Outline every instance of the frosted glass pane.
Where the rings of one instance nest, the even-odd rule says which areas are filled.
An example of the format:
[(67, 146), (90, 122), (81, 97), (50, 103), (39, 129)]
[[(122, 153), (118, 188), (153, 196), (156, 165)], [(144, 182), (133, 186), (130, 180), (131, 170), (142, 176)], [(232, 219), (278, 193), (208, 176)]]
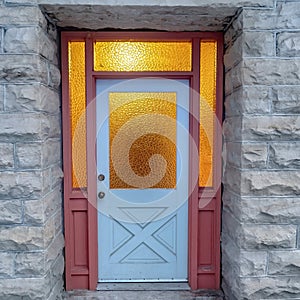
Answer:
[[(109, 103), (110, 117), (109, 121), (110, 173), (110, 188), (115, 189), (143, 188), (147, 187), (140, 183), (147, 179), (145, 183), (148, 188), (176, 188), (176, 92), (114, 92), (109, 94)], [(164, 158), (166, 165), (157, 160), (152, 160), (158, 154)], [(147, 185), (152, 181), (154, 185)]]
[(200, 140), (199, 177), (199, 186), (204, 187), (211, 187), (213, 184), (213, 167), (214, 125), (214, 114), (216, 110), (216, 77), (217, 43), (213, 41), (202, 41), (200, 49), (201, 53), (200, 60)]
[(97, 71), (191, 71), (192, 67), (192, 47), (191, 42), (125, 42), (118, 41), (114, 42), (96, 42), (94, 45), (94, 70)]
[(69, 42), (68, 46), (69, 62), (69, 85), (70, 101), (71, 123), (72, 149), (72, 184), (73, 188), (81, 188), (87, 186), (86, 161), (86, 121), (85, 117), (86, 99), (86, 88), (85, 65), (85, 42)]

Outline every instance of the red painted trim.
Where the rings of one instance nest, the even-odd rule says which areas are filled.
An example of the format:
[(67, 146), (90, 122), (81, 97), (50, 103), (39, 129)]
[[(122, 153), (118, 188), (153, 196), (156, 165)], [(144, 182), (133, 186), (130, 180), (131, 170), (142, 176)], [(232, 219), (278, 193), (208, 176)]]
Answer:
[[(223, 79), (223, 75), (224, 71), (223, 66), (223, 58), (224, 44), (223, 35), (220, 35), (218, 39), (217, 66), (217, 77), (216, 98), (217, 102), (216, 111), (217, 117), (221, 125), (222, 124), (223, 114), (223, 85), (224, 87)], [(220, 264), (221, 266), (220, 257), (220, 247), (221, 225), (221, 184), (220, 185), (216, 194), (216, 207), (215, 211), (216, 219), (216, 230), (215, 234), (216, 246), (216, 276), (215, 278), (216, 288), (220, 288), (221, 279), (220, 272)], [(222, 149), (222, 132), (220, 131), (216, 133), (215, 154), (215, 168), (214, 172), (217, 182), (221, 183), (222, 173), (222, 161), (221, 157)]]
[[(199, 103), (199, 97), (200, 83), (199, 79), (200, 73), (200, 39), (197, 38), (193, 40), (193, 55), (192, 59), (193, 71), (193, 77), (191, 83), (190, 108), (190, 122), (189, 127), (190, 135), (189, 158), (189, 195), (188, 222), (189, 234), (188, 245), (189, 255), (188, 259), (189, 263), (189, 283), (192, 289), (197, 289), (197, 254), (198, 246), (197, 242), (198, 230), (198, 178), (198, 172), (199, 158), (198, 154), (199, 144)], [(195, 186), (192, 185), (193, 180), (190, 179), (194, 177), (197, 177)], [(193, 143), (196, 143), (197, 149), (193, 148)]]
[(102, 78), (104, 77), (108, 79), (132, 78), (149, 77), (163, 77), (184, 79), (185, 78), (189, 78), (193, 76), (193, 72), (181, 72), (177, 71), (173, 72), (104, 72), (100, 72), (94, 71), (92, 75)]
[(124, 40), (147, 41), (160, 41), (167, 40), (165, 41), (191, 40), (192, 38), (213, 39), (219, 39), (223, 32), (160, 32), (130, 31), (100, 31), (96, 32), (76, 31), (71, 31), (63, 33), (73, 40), (79, 39), (83, 39), (87, 37), (92, 38), (95, 40), (109, 41), (116, 40)]
[(96, 289), (98, 278), (98, 249), (97, 216), (97, 181), (96, 158), (96, 143), (95, 145), (96, 137), (96, 102), (94, 101), (96, 96), (95, 81), (92, 75), (93, 69), (93, 41), (89, 37), (86, 41), (86, 75), (87, 113), (87, 166), (88, 188), (88, 237), (89, 245), (88, 250), (89, 260), (89, 289)]
[[(221, 165), (222, 135), (221, 128), (216, 126), (216, 130), (214, 134), (214, 166), (213, 170), (214, 174), (213, 188), (209, 189), (205, 189), (199, 188), (199, 199), (204, 198), (213, 199), (206, 207), (202, 208), (199, 207), (199, 215), (207, 218), (212, 215), (213, 219), (213, 226), (211, 229), (211, 235), (209, 240), (205, 240), (201, 233), (198, 236), (199, 241), (207, 244), (206, 252), (200, 253), (198, 255), (198, 288), (207, 288), (220, 289), (220, 242), (221, 220), (221, 173), (222, 169)], [(216, 104), (216, 115), (219, 122), (222, 123), (223, 95), (223, 35), (219, 34), (216, 38), (217, 44), (217, 71)], [(206, 257), (209, 251), (215, 253), (209, 265), (205, 265), (205, 258), (203, 262), (203, 257)]]
[(65, 212), (64, 217), (65, 239), (65, 262), (66, 290), (70, 289), (71, 281), (71, 268), (72, 258), (71, 251), (72, 247), (71, 240), (71, 231), (69, 207), (69, 198), (71, 182), (71, 152), (70, 129), (70, 125), (69, 120), (70, 120), (69, 95), (69, 89), (68, 66), (68, 44), (66, 36), (62, 35), (61, 46), (61, 63), (62, 85), (62, 116), (63, 146), (64, 177), (64, 210)]
[[(95, 141), (96, 131), (96, 105), (94, 99), (96, 95), (95, 83), (97, 78), (122, 78), (126, 79), (142, 77), (156, 77), (190, 79), (191, 86), (190, 99), (190, 133), (192, 137), (189, 144), (195, 143), (199, 148), (199, 97), (200, 83), (199, 79), (200, 49), (200, 38), (218, 40), (217, 91), (217, 116), (221, 122), (222, 119), (223, 75), (222, 59), (223, 55), (223, 33), (197, 32), (172, 33), (158, 32), (62, 32), (62, 84), (63, 106), (63, 125), (64, 185), (66, 257), (66, 289), (84, 288), (95, 289), (98, 277), (98, 248), (96, 194), (97, 190), (96, 149)], [(193, 44), (193, 72), (93, 72), (93, 41), (98, 40), (115, 40), (135, 40), (152, 41), (166, 40), (170, 41), (191, 40)], [(192, 289), (203, 288), (219, 288), (220, 284), (220, 230), (221, 190), (216, 188), (206, 191), (204, 195), (202, 190), (191, 185), (192, 180), (189, 180), (189, 230), (188, 275), (189, 283)], [(84, 196), (83, 192), (79, 190), (72, 190), (71, 173), (72, 168), (71, 151), (70, 117), (68, 71), (68, 44), (69, 40), (76, 41), (86, 40), (86, 80), (87, 118), (87, 151), (88, 201)], [(210, 268), (206, 270), (201, 264), (201, 256), (198, 260), (199, 246), (201, 242), (198, 225), (200, 213), (208, 213), (213, 214), (214, 221), (210, 238), (211, 242), (210, 246), (214, 253)], [(78, 213), (87, 214), (87, 218), (80, 214), (76, 217), (87, 222), (81, 225), (87, 227), (87, 265), (75, 265), (75, 255), (76, 243), (81, 243), (76, 238), (76, 234), (72, 225), (73, 215)], [(221, 132), (216, 132), (215, 139), (216, 150), (214, 177), (218, 181), (221, 177), (221, 143), (222, 139)], [(189, 160), (189, 168), (190, 178), (198, 176), (198, 156), (193, 147), (190, 147)], [(215, 197), (213, 202), (199, 210), (199, 197)], [(78, 260), (83, 261), (82, 257), (77, 253)]]

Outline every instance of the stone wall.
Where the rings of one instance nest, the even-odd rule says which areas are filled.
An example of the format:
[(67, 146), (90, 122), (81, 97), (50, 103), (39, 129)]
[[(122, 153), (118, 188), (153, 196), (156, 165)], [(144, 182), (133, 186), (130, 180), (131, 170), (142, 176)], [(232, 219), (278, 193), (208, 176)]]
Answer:
[[(299, 1), (247, 0), (208, 0), (202, 1), (188, 0), (165, 1), (153, 0), (151, 5), (143, 0), (115, 0), (115, 9), (108, 0), (0, 0), (0, 272), (0, 299), (60, 299), (62, 290), (63, 256), (61, 177), (61, 139), (58, 55), (58, 43), (55, 29), (45, 18), (37, 4), (60, 26), (70, 26), (80, 28), (103, 29), (116, 24), (112, 16), (118, 21), (118, 28), (127, 29), (145, 28), (167, 30), (225, 30), (225, 71), (224, 176), (222, 243), (222, 283), (227, 299), (283, 299), (300, 297), (300, 231), (300, 117), (300, 6)], [(100, 22), (95, 15), (97, 11), (102, 14)], [(82, 8), (88, 16), (82, 19)], [(127, 17), (135, 13), (135, 20)], [(94, 3), (98, 5), (96, 10), (91, 8)]]
[(54, 27), (47, 21), (35, 2), (30, 0), (7, 0), (0, 2), (0, 161), (0, 299), (60, 299), (63, 286), (63, 280), (62, 276), (64, 265), (62, 250), (64, 242), (62, 233), (61, 148), (61, 119), (59, 90), (60, 80), (60, 73), (58, 67), (58, 51), (57, 34)]
[(226, 50), (224, 59), (226, 72), (225, 95), (225, 111), (224, 136), (226, 140), (224, 150), (224, 177), (222, 245), (223, 269), (223, 287), (228, 299), (287, 299), (300, 297), (300, 246), (299, 242), (300, 216), (300, 66), (300, 1), (277, 1), (274, 8), (269, 9), (257, 8), (244, 8), (234, 19), (225, 34), (225, 44)]

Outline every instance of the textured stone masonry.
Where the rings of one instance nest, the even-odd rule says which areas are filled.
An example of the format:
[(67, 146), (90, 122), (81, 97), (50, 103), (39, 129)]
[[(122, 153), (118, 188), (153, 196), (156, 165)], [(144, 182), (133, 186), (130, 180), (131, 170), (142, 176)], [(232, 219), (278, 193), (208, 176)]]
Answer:
[(58, 43), (55, 33), (34, 0), (6, 0), (0, 7), (0, 170), (0, 299), (10, 300), (25, 299), (57, 300), (62, 298), (63, 282), (63, 268), (64, 264), (63, 253), (64, 240), (62, 235), (61, 152), (61, 117), (59, 92), (60, 82), (60, 73), (58, 69)]
[(300, 125), (299, 121), (300, 89), (299, 55), (300, 7), (299, 1), (276, 1), (274, 8), (246, 8), (235, 18), (225, 34), (225, 55), (224, 60), (226, 73), (225, 80), (225, 119), (223, 131), (225, 141), (223, 157), (224, 163), (223, 223), (222, 232), (223, 287), (227, 299), (233, 300), (250, 299), (292, 299), (300, 297), (299, 233), (300, 221), (300, 168), (299, 157), (300, 153), (299, 142)]
[(57, 32), (55, 26), (94, 29), (114, 28), (119, 29), (143, 29), (180, 31), (197, 30), (224, 30), (225, 105), (223, 171), (222, 274), (222, 284), (227, 300), (300, 298), (300, 140), (300, 6), (299, 1), (257, 0), (152, 1), (148, 3), (138, 0), (86, 0), (0, 0), (0, 221), (0, 299), (11, 300), (26, 299), (56, 300), (62, 298), (64, 262), (62, 252), (64, 241), (62, 233), (62, 205), (61, 184), (62, 178), (61, 141), (60, 79)]

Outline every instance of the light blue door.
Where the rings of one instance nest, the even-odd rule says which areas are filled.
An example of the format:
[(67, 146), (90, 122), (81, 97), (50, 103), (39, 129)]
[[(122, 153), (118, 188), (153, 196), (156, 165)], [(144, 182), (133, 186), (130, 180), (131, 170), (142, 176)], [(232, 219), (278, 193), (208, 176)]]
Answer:
[(188, 219), (188, 146), (189, 142), (188, 125), (189, 81), (147, 78), (130, 80), (96, 80), (97, 104), (97, 128), (98, 216), (99, 282), (134, 281), (187, 281)]

